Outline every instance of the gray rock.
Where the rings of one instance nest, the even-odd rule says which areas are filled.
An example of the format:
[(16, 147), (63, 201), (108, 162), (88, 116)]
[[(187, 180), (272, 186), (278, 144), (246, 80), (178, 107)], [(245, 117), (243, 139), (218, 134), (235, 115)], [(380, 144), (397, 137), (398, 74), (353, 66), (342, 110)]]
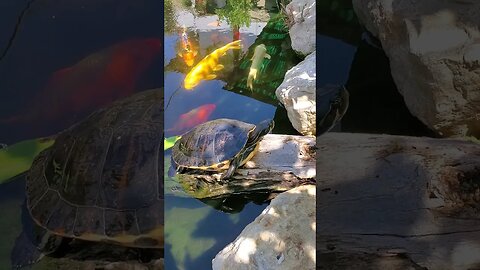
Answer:
[(300, 63), (298, 65), (287, 71), (283, 83), (276, 89), (276, 95), (279, 100), (285, 107), (287, 111), (288, 117), (294, 128), (303, 135), (316, 135), (316, 55), (315, 51), (309, 55)]
[(353, 5), (359, 19), (369, 31), (378, 37), (390, 61), (392, 76), (410, 111), (431, 129), (443, 136), (473, 136), (480, 137), (480, 46), (480, 1), (414, 0), (353, 0)]
[(238, 269), (247, 270), (261, 269), (266, 270), (272, 269), (281, 270), (301, 269), (306, 270), (315, 269), (316, 257), (316, 244), (315, 240), (316, 220), (315, 204), (316, 198), (316, 185), (307, 185), (292, 189), (277, 196), (255, 221), (248, 225), (235, 240), (216, 255), (212, 262), (213, 270), (234, 270)]
[(316, 45), (316, 0), (294, 0), (288, 4), (285, 9), (286, 14), (290, 21), (291, 26), (289, 31), (292, 43), (292, 48), (298, 53), (302, 55), (307, 55), (315, 51)]

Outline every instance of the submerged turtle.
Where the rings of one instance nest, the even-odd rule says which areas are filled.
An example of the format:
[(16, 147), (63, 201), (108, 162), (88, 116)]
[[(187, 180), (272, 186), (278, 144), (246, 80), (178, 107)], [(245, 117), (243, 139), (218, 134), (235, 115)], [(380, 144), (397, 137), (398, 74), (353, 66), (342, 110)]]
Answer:
[[(38, 155), (27, 175), (26, 192), (26, 207), (37, 229), (30, 235), (19, 239), (28, 239), (40, 252), (47, 254), (56, 250), (64, 238), (104, 242), (130, 247), (163, 249), (164, 243), (163, 229), (164, 225), (164, 194), (162, 154), (163, 134), (163, 94), (161, 88), (142, 92), (111, 105), (92, 114), (85, 120), (58, 135), (53, 146)], [(28, 262), (36, 261), (31, 258), (21, 258), (12, 252), (13, 266)], [(17, 247), (29, 243), (17, 243), (14, 250), (27, 250)], [(23, 236), (29, 234), (24, 230)]]
[(222, 172), (220, 179), (227, 179), (231, 177), (237, 168), (243, 165), (254, 156), (261, 138), (270, 132), (273, 128), (274, 124), (274, 120), (266, 120), (257, 125), (255, 125), (232, 119), (216, 119), (197, 126), (182, 136), (174, 145), (172, 151), (172, 167), (179, 173), (187, 173), (190, 171), (199, 171)]
[(317, 115), (320, 120), (321, 121), (317, 121), (316, 131), (316, 135), (318, 136), (328, 131), (334, 127), (341, 119), (346, 112), (349, 104), (349, 94), (345, 87), (333, 86), (328, 86), (318, 89), (317, 102)]

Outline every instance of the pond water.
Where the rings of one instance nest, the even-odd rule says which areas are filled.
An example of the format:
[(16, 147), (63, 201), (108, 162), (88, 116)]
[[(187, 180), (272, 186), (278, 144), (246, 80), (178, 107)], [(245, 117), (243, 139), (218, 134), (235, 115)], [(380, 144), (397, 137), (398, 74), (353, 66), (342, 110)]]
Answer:
[[(252, 18), (250, 24), (235, 28), (213, 14), (198, 9), (193, 10), (190, 6), (177, 7), (175, 0), (172, 7), (165, 7), (166, 12), (175, 11), (170, 22), (166, 13), (166, 24), (173, 26), (165, 34), (165, 137), (180, 135), (196, 125), (206, 121), (221, 118), (229, 118), (255, 124), (267, 119), (274, 119), (275, 123), (274, 133), (297, 134), (287, 119), (285, 110), (279, 105), (275, 95), (275, 89), (282, 81), (286, 71), (301, 60), (291, 50), (289, 38), (284, 29), (283, 20), (279, 20), (275, 10), (268, 12), (259, 8), (253, 8), (254, 12), (266, 14), (266, 18), (260, 20)], [(265, 194), (259, 194), (246, 198), (239, 196), (206, 201), (193, 198), (185, 194), (176, 177), (169, 177), (165, 172), (166, 216), (165, 232), (166, 236), (165, 265), (167, 269), (210, 269), (213, 257), (237, 237), (239, 233), (266, 208)], [(192, 89), (185, 89), (184, 81), (188, 72), (205, 57), (216, 49), (240, 39), (243, 48), (230, 50), (218, 61), (225, 67), (216, 73), (217, 77), (211, 80), (203, 80)], [(264, 44), (272, 59), (265, 59), (251, 90), (247, 86), (247, 78), (254, 49), (258, 44)], [(166, 173), (171, 157), (171, 149), (165, 151)]]
[[(41, 0), (18, 1), (14, 0), (3, 0), (0, 4), (0, 143), (10, 145), (23, 140), (36, 138), (54, 134), (77, 122), (96, 109), (135, 92), (163, 86), (163, 31), (160, 25), (163, 17), (162, 1), (152, 0), (108, 0), (104, 1), (88, 0), (61, 1)], [(21, 229), (20, 211), (24, 198), (25, 181), (19, 179), (0, 186), (0, 269), (10, 269), (10, 254), (13, 244)]]

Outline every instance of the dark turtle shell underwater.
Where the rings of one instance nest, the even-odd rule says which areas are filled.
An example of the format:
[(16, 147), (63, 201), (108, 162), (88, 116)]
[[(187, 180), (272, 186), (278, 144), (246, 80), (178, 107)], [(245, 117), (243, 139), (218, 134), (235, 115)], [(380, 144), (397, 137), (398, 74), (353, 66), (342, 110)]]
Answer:
[(182, 168), (209, 171), (219, 171), (226, 170), (233, 166), (225, 176), (230, 176), (237, 167), (242, 165), (252, 157), (261, 138), (273, 129), (273, 121), (265, 121), (259, 124), (258, 126), (233, 119), (217, 119), (199, 125), (187, 133), (182, 135), (182, 138), (175, 143), (172, 150), (172, 165), (180, 172)]
[(27, 206), (32, 217), (38, 225), (58, 235), (68, 237), (94, 241), (105, 241), (128, 246), (162, 248), (163, 244), (164, 205), (162, 152), (163, 142), (163, 93), (161, 88), (142, 92), (115, 103), (90, 115), (87, 119), (61, 133), (52, 147), (42, 152), (35, 160), (27, 177)]

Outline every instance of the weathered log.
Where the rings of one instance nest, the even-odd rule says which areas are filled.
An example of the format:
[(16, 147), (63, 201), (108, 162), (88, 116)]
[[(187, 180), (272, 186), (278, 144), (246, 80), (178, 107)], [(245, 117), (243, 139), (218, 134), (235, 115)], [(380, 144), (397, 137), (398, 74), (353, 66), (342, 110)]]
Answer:
[(480, 269), (480, 145), (472, 142), (450, 139), (417, 138), (413, 137), (381, 135), (331, 133), (317, 138), (318, 155), (317, 160), (317, 269)]
[(70, 269), (74, 270), (93, 269), (118, 270), (164, 270), (164, 266), (163, 251), (159, 249), (143, 249), (125, 247), (96, 242), (89, 242), (78, 240), (72, 240), (69, 244), (62, 247), (62, 256), (55, 255), (55, 256), (48, 255), (44, 257), (38, 262), (31, 266), (32, 270)]
[(208, 175), (202, 174), (187, 175), (183, 174), (178, 175), (178, 179), (184, 190), (192, 196), (199, 199), (208, 198), (216, 198), (234, 194), (253, 193), (263, 193), (282, 192), (304, 184), (311, 184), (315, 182), (315, 138), (311, 137), (273, 134), (267, 134), (259, 144), (259, 148), (257, 154), (241, 168), (228, 180), (218, 181), (219, 174)]

